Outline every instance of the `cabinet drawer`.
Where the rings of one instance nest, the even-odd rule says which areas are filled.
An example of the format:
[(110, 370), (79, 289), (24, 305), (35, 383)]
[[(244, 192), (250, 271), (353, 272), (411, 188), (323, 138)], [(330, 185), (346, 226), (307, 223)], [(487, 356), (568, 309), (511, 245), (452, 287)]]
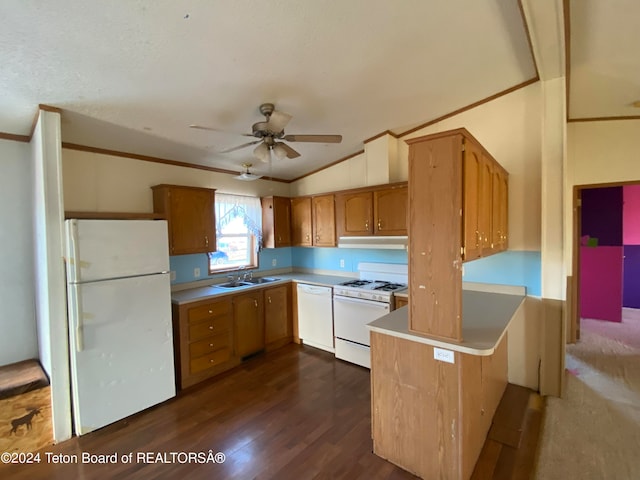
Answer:
[(222, 348), (226, 348), (230, 347), (229, 334), (225, 332), (190, 344), (189, 349), (190, 358), (194, 359), (195, 358), (213, 352)]
[(190, 360), (190, 370), (191, 374), (197, 373), (207, 369), (224, 362), (230, 358), (231, 353), (231, 349), (227, 347), (213, 352), (209, 354), (196, 358)]
[(188, 314), (188, 318), (190, 323), (205, 319), (213, 316), (225, 314), (230, 311), (230, 301), (223, 301), (219, 302), (212, 303), (189, 309)]
[(229, 317), (225, 316), (220, 316), (209, 320), (194, 324), (189, 325), (189, 341), (197, 341), (228, 331), (230, 324)]

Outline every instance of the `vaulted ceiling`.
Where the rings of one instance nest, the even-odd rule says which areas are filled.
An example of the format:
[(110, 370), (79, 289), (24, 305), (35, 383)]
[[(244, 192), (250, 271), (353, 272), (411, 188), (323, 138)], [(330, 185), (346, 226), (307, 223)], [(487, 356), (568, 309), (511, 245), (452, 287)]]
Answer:
[[(39, 103), (62, 109), (63, 142), (156, 157), (236, 171), (242, 163), (253, 162), (255, 172), (291, 180), (363, 149), (363, 141), (383, 131), (402, 132), (538, 78), (528, 33), (530, 19), (562, 29), (560, 0), (544, 0), (555, 7), (536, 16), (537, 1), (524, 0), (534, 13), (525, 16), (518, 0), (404, 0), (396, 3), (385, 0), (231, 0), (137, 0), (40, 2), (32, 0), (3, 0), (0, 4), (0, 46), (0, 132), (28, 136)], [(637, 47), (640, 29), (632, 25), (640, 10), (633, 0), (609, 0), (605, 9), (597, 0), (568, 0), (571, 13), (571, 63), (570, 116), (582, 117), (631, 115), (638, 111), (628, 104), (640, 99)], [(253, 145), (227, 154), (219, 152), (250, 141), (251, 125), (264, 119), (257, 108), (264, 102), (274, 102), (276, 109), (293, 115), (286, 128), (286, 134), (341, 134), (342, 144), (290, 143), (302, 156), (263, 164), (252, 155)], [(546, 49), (562, 48), (558, 45), (546, 45), (542, 35), (532, 48), (544, 60)], [(206, 125), (218, 131), (189, 129), (190, 124)]]

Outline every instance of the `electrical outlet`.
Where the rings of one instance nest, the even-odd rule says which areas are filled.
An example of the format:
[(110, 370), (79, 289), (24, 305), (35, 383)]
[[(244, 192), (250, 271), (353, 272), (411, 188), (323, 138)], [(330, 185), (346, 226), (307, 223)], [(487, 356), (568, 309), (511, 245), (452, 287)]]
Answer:
[(278, 266), (277, 265), (277, 259), (275, 258), (273, 259), (272, 260), (272, 267)]
[(195, 269), (194, 267), (194, 278), (199, 278), (200, 276), (200, 268), (196, 267)]
[(345, 261), (344, 259), (340, 259), (340, 268), (344, 268), (345, 266)]
[(176, 271), (170, 271), (170, 281), (175, 281), (176, 279)]

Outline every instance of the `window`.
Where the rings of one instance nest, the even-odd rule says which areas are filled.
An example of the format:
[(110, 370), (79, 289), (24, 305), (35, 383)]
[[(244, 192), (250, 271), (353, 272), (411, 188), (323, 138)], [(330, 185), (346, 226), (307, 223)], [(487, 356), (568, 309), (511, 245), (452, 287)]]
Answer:
[(253, 197), (216, 193), (215, 198), (216, 230), (216, 252), (209, 253), (209, 274), (243, 268), (258, 268), (257, 253), (262, 241), (261, 222), (262, 215), (259, 197)]

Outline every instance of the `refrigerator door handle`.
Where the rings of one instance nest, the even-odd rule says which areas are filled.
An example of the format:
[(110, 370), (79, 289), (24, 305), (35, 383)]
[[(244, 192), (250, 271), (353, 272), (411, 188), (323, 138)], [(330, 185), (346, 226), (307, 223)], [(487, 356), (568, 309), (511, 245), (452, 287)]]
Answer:
[(73, 281), (80, 282), (80, 267), (79, 250), (77, 247), (78, 243), (77, 220), (71, 220), (69, 223), (69, 256), (68, 261), (72, 264), (73, 274), (74, 278)]

